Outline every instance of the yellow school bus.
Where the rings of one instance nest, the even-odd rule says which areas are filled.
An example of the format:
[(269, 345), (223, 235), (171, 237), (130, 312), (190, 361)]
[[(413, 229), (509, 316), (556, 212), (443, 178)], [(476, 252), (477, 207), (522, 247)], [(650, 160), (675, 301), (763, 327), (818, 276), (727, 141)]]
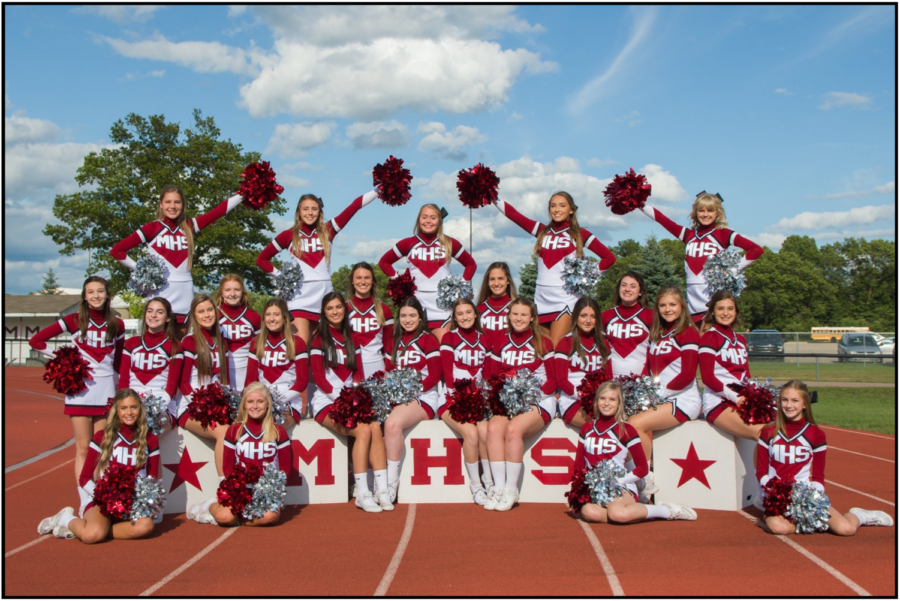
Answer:
[(870, 327), (815, 327), (811, 329), (811, 337), (813, 341), (818, 340), (836, 342), (846, 333), (857, 332), (868, 332)]

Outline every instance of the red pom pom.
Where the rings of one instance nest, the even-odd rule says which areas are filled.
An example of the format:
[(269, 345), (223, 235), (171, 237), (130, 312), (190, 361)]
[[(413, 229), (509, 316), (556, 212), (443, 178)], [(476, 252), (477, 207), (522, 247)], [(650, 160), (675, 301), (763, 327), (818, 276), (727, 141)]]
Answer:
[(352, 430), (359, 423), (370, 424), (375, 418), (372, 406), (372, 399), (368, 390), (364, 387), (344, 386), (335, 401), (330, 415), (334, 422)]
[(242, 173), (242, 182), (238, 193), (243, 197), (243, 204), (249, 208), (257, 211), (263, 208), (278, 198), (284, 190), (283, 186), (278, 185), (275, 178), (275, 172), (271, 169), (269, 161), (249, 164)]
[(416, 294), (417, 288), (415, 281), (410, 273), (409, 269), (407, 269), (396, 277), (389, 280), (386, 291), (387, 296), (391, 299), (395, 306), (399, 306), (408, 298)]
[(380, 188), (380, 197), (385, 204), (392, 206), (400, 206), (405, 204), (411, 199), (410, 184), (413, 177), (408, 169), (402, 168), (403, 160), (391, 156), (382, 164), (377, 164), (373, 169), (373, 182), (376, 188)]
[(486, 401), (482, 390), (474, 379), (465, 378), (457, 380), (453, 383), (453, 391), (447, 393), (448, 403), (448, 409), (452, 418), (458, 423), (465, 423), (474, 424), (485, 419)]
[(498, 199), (497, 189), (500, 180), (491, 169), (480, 163), (469, 169), (463, 169), (458, 172), (457, 188), (461, 202), (467, 207), (474, 209), (489, 205)]
[(585, 474), (587, 470), (576, 466), (571, 483), (570, 491), (564, 493), (567, 498), (569, 506), (575, 511), (579, 511), (585, 505), (591, 503), (590, 491), (585, 482)]
[(112, 519), (123, 520), (129, 517), (132, 509), (133, 495), (136, 478), (136, 469), (116, 463), (110, 463), (100, 479), (96, 484), (93, 495), (94, 502), (99, 508), (102, 514)]
[(199, 422), (205, 429), (214, 428), (218, 425), (228, 425), (232, 424), (226, 393), (217, 382), (194, 390), (188, 409), (189, 418)]
[(77, 347), (73, 345), (67, 345), (57, 349), (54, 357), (46, 364), (43, 379), (46, 383), (51, 384), (56, 391), (67, 396), (74, 396), (88, 389), (84, 380), (91, 380), (92, 369)]
[(599, 386), (610, 379), (603, 370), (595, 370), (586, 374), (576, 389), (580, 405), (584, 412), (593, 419), (593, 411), (595, 395)]
[(252, 465), (236, 464), (232, 470), (231, 474), (220, 483), (216, 493), (217, 501), (223, 506), (229, 508), (234, 516), (240, 516), (248, 503), (252, 501), (254, 491), (248, 486), (258, 482), (264, 471), (264, 467), (260, 465)]
[(488, 391), (488, 407), (490, 408), (492, 415), (508, 416), (506, 406), (500, 400), (500, 392), (502, 391), (507, 379), (515, 375), (516, 370), (507, 370), (506, 372), (494, 375), (487, 379)]
[(605, 190), (605, 203), (615, 215), (625, 215), (636, 209), (643, 208), (651, 192), (651, 186), (647, 182), (646, 177), (640, 174), (636, 174), (632, 168), (622, 176), (616, 175), (613, 182), (609, 184)]
[(792, 490), (794, 485), (794, 481), (793, 477), (783, 480), (777, 477), (772, 477), (762, 488), (764, 495), (763, 506), (766, 517), (777, 516), (783, 516), (791, 503), (792, 499)]
[(745, 399), (737, 406), (737, 413), (747, 425), (769, 424), (775, 420), (777, 410), (775, 396), (771, 390), (752, 382), (747, 382), (740, 384), (731, 384), (727, 386)]

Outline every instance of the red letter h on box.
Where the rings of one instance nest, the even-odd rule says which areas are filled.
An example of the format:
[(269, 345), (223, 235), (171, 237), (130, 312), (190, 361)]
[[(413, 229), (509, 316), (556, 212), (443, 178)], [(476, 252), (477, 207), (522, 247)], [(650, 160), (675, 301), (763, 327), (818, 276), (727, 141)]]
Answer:
[(443, 445), (446, 450), (446, 455), (429, 455), (430, 439), (411, 439), (410, 443), (413, 453), (414, 470), (411, 480), (411, 485), (431, 485), (431, 479), (428, 473), (428, 469), (434, 467), (442, 467), (446, 468), (443, 484), (448, 485), (460, 485), (465, 483), (462, 473), (462, 441), (454, 437), (443, 439)]

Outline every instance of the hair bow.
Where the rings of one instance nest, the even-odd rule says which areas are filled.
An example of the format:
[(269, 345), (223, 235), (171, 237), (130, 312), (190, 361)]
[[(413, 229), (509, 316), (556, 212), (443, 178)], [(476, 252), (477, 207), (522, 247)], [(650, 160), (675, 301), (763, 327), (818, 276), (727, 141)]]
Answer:
[[(723, 198), (719, 193), (715, 193), (714, 196), (718, 198), (720, 202), (724, 203), (724, 199)], [(697, 198), (702, 195), (708, 193), (704, 190), (700, 191), (702, 192), (697, 193), (695, 198)]]

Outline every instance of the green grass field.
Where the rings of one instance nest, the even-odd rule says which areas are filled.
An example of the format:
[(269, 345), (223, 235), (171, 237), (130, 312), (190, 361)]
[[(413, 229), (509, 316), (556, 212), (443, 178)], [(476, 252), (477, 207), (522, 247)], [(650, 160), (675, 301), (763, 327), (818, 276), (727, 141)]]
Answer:
[(896, 411), (897, 401), (896, 388), (819, 388), (810, 382), (809, 389), (818, 391), (818, 401), (813, 407), (813, 415), (818, 423), (885, 434), (896, 435)]
[[(870, 363), (866, 364), (858, 363), (851, 364), (829, 363), (819, 363), (819, 381), (836, 382), (895, 383), (896, 371), (894, 363), (888, 362), (884, 364)], [(813, 384), (816, 380), (816, 363), (803, 363), (751, 361), (750, 366), (750, 371), (753, 377), (764, 378), (771, 378), (777, 381), (784, 381), (797, 378)]]

